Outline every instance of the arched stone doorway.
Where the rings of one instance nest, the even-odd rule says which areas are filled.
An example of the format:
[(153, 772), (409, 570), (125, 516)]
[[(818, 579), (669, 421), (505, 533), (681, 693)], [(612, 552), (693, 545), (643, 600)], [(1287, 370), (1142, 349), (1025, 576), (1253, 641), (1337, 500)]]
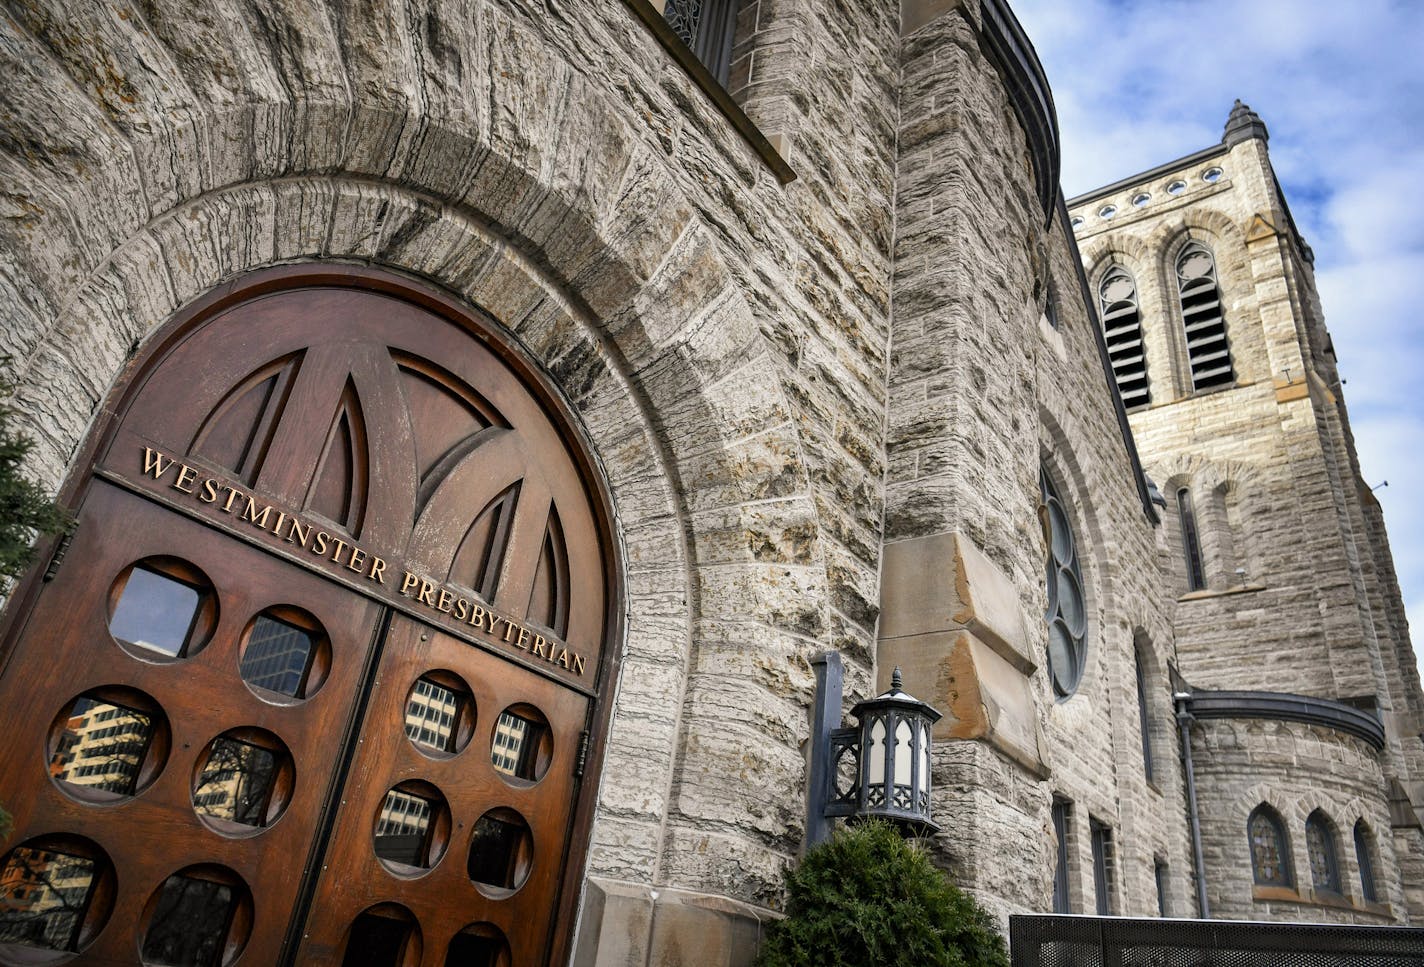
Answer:
[(606, 496), (573, 420), (536, 371), (484, 318), (435, 292), (387, 274), (308, 265), (261, 272), (209, 295), (179, 315), (130, 369), (84, 454), (77, 528), (60, 564), (16, 597), (0, 690), (11, 734), (0, 756), (0, 784), (17, 824), (3, 874), (34, 879), (26, 909), (0, 913), (0, 944), (103, 963), (339, 962), (358, 947), (370, 964), (541, 964), (566, 958), (594, 801), (589, 754), (605, 729), (622, 593)]

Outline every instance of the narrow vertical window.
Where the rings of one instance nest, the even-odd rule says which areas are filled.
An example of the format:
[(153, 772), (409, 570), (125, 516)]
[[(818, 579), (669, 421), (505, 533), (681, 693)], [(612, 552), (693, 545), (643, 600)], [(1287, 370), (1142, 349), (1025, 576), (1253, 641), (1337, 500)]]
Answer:
[(1068, 863), (1069, 855), (1068, 835), (1071, 810), (1071, 804), (1066, 800), (1055, 798), (1052, 805), (1052, 819), (1057, 845), (1052, 908), (1054, 913), (1072, 913), (1069, 895)]
[(1156, 891), (1158, 916), (1165, 919), (1168, 915), (1166, 894), (1167, 890), (1167, 865), (1161, 858), (1154, 858), (1154, 880)]
[(1099, 286), (1099, 295), (1105, 339), (1116, 384), (1124, 406), (1130, 409), (1148, 404), (1150, 400), (1143, 335), (1135, 283), (1131, 275), (1122, 266), (1113, 266), (1108, 270)]
[(1090, 819), (1091, 847), (1095, 890), (1096, 913), (1102, 917), (1113, 913), (1114, 901), (1112, 890), (1112, 839), (1110, 827), (1095, 819)]
[(1335, 838), (1334, 825), (1320, 809), (1310, 814), (1306, 822), (1306, 843), (1313, 887), (1318, 893), (1341, 894), (1341, 884)]
[(1288, 887), (1294, 886), (1288, 844), (1283, 825), (1279, 816), (1270, 806), (1263, 803), (1254, 810), (1248, 819), (1248, 837), (1254, 882), (1258, 885)]
[(1353, 838), (1361, 884), (1361, 896), (1367, 902), (1378, 902), (1378, 896), (1373, 868), (1372, 853), (1372, 837), (1368, 827), (1364, 820), (1358, 820), (1354, 827)]
[(1209, 250), (1199, 242), (1191, 242), (1183, 250), (1176, 263), (1187, 352), (1194, 392), (1230, 384), (1234, 379), (1215, 261)]
[(1136, 656), (1136, 679), (1142, 749), (1145, 775), (1148, 780), (1154, 780), (1154, 768), (1151, 732), (1152, 725), (1146, 679), (1141, 653), (1139, 650)]
[(1191, 495), (1188, 489), (1182, 488), (1177, 491), (1179, 519), (1185, 559), (1189, 591), (1203, 590), (1206, 586), (1199, 537)]

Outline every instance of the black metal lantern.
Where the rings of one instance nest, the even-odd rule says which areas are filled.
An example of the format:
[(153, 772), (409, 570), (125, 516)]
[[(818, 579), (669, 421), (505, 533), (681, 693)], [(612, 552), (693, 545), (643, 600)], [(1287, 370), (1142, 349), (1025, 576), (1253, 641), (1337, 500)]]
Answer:
[(818, 698), (811, 774), (812, 792), (808, 823), (808, 842), (822, 842), (830, 833), (826, 818), (839, 816), (854, 819), (877, 817), (893, 822), (907, 835), (929, 835), (940, 829), (931, 818), (931, 737), (933, 724), (942, 717), (939, 710), (903, 692), (900, 668), (895, 668), (890, 691), (855, 705), (851, 711), (859, 725), (849, 728), (829, 729), (831, 713), (838, 719), (841, 696), (841, 667), (839, 654), (831, 653), (818, 657)]

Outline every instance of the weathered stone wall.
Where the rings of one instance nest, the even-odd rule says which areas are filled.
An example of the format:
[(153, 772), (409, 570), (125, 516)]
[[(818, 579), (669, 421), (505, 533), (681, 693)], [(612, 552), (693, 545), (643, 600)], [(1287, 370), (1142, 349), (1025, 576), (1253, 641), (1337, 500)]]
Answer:
[[(1208, 899), (1213, 917), (1317, 922), (1378, 923), (1409, 919), (1390, 826), (1384, 776), (1375, 751), (1359, 739), (1321, 728), (1296, 723), (1216, 720), (1194, 725), (1191, 749), (1203, 807), (1201, 822), (1203, 849), (1207, 866)], [(1262, 887), (1253, 884), (1247, 817), (1264, 802), (1278, 812), (1285, 828), (1294, 875), (1294, 888)], [(1314, 889), (1305, 838), (1305, 819), (1318, 808), (1334, 823), (1342, 894), (1337, 896)], [(1353, 842), (1354, 824), (1363, 818), (1372, 834), (1378, 903), (1365, 902)]]
[[(1076, 253), (1056, 218), (1051, 226), (1031, 190), (1027, 142), (1000, 78), (981, 48), (977, 6), (945, 4), (949, 11), (920, 22), (905, 36), (886, 488), (886, 558), (880, 640), (880, 678), (896, 663), (907, 665), (906, 686), (950, 713), (940, 724), (936, 768), (946, 828), (934, 844), (956, 877), (1002, 913), (1049, 909), (1055, 850), (1049, 807), (1054, 795), (1074, 801), (1071, 846), (1075, 910), (1094, 909), (1088, 830), (1090, 816), (1114, 829), (1114, 912), (1155, 914), (1154, 857), (1166, 861), (1176, 884), (1168, 906), (1185, 914), (1187, 855), (1176, 760), (1171, 754), (1168, 666), (1172, 637), (1155, 583), (1156, 537), (1143, 508), (1077, 278)], [(1046, 670), (1044, 539), (1038, 516), (1040, 463), (1048, 468), (1069, 506), (1081, 552), (1090, 610), (1086, 670), (1076, 695), (1056, 703)], [(1142, 643), (1157, 756), (1155, 782), (1145, 778), (1133, 655)], [(919, 613), (908, 619), (897, 583), (924, 584)], [(1050, 291), (1058, 306), (1059, 330), (1043, 319)]]
[(15, 11), (4, 23), (0, 156), (8, 183), (0, 229), (0, 347), (15, 356), (22, 426), (40, 442), (31, 469), (57, 486), (121, 367), (176, 308), (223, 281), (265, 264), (314, 259), (357, 261), (412, 273), (463, 296), (504, 325), (549, 373), (583, 421), (613, 493), (626, 565), (628, 629), (588, 874), (647, 905), (659, 887), (685, 887), (665, 920), (621, 921), (635, 949), (663, 964), (702, 894), (753, 907), (778, 904), (780, 871), (800, 846), (810, 654), (835, 646), (846, 655), (853, 691), (864, 695), (872, 673), (880, 520), (899, 6), (889, 0), (848, 5), (815, 0), (760, 4), (766, 61), (742, 96), (750, 114), (775, 110), (800, 179), (785, 187), (627, 8), (591, 1), (551, 5), (513, 1), (415, 7), (381, 3), (343, 10), (295, 3), (113, 6), (57, 3)]
[[(1410, 778), (1420, 766), (1418, 712), (1424, 705), (1382, 520), (1359, 471), (1330, 339), (1322, 318), (1309, 251), (1298, 238), (1269, 163), (1263, 135), (1203, 152), (1074, 203), (1076, 230), (1094, 286), (1112, 264), (1127, 267), (1137, 282), (1152, 400), (1130, 417), (1146, 467), (1167, 499), (1160, 570), (1178, 596), (1174, 623), (1180, 671), (1196, 687), (1292, 692), (1375, 704), (1386, 723), (1389, 742), (1374, 766), (1386, 780)], [(1236, 381), (1226, 389), (1192, 393), (1174, 269), (1176, 254), (1188, 238), (1203, 242), (1215, 253)], [(1184, 486), (1193, 494), (1207, 588), (1189, 592), (1176, 494)], [(1201, 790), (1203, 816), (1215, 821), (1241, 789)], [(1208, 881), (1240, 876), (1240, 855), (1208, 856)], [(1232, 916), (1295, 916), (1263, 902), (1230, 907)], [(1330, 774), (1310, 777), (1302, 765), (1294, 780), (1330, 784)], [(1420, 914), (1396, 902), (1393, 913), (1402, 919)], [(1187, 188), (1174, 196), (1165, 188), (1178, 180)], [(1202, 177), (1212, 167), (1222, 171), (1214, 183)], [(1144, 206), (1131, 204), (1142, 192), (1150, 195)], [(1117, 209), (1110, 219), (1099, 214), (1109, 204)]]

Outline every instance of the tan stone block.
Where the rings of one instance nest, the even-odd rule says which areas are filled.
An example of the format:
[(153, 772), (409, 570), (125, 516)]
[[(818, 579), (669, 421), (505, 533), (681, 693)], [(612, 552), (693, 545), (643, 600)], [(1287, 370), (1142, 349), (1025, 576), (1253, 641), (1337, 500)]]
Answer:
[(985, 739), (1039, 778), (1047, 775), (1031, 678), (970, 632), (962, 630), (901, 637), (880, 642), (878, 689), (888, 689), (891, 668), (901, 667), (906, 691), (945, 713), (934, 729), (935, 739)]
[(1017, 589), (1012, 580), (969, 539), (957, 533), (942, 533), (886, 545), (882, 567), (880, 640), (965, 628), (1000, 653), (1002, 658), (1028, 675), (1036, 669)]

